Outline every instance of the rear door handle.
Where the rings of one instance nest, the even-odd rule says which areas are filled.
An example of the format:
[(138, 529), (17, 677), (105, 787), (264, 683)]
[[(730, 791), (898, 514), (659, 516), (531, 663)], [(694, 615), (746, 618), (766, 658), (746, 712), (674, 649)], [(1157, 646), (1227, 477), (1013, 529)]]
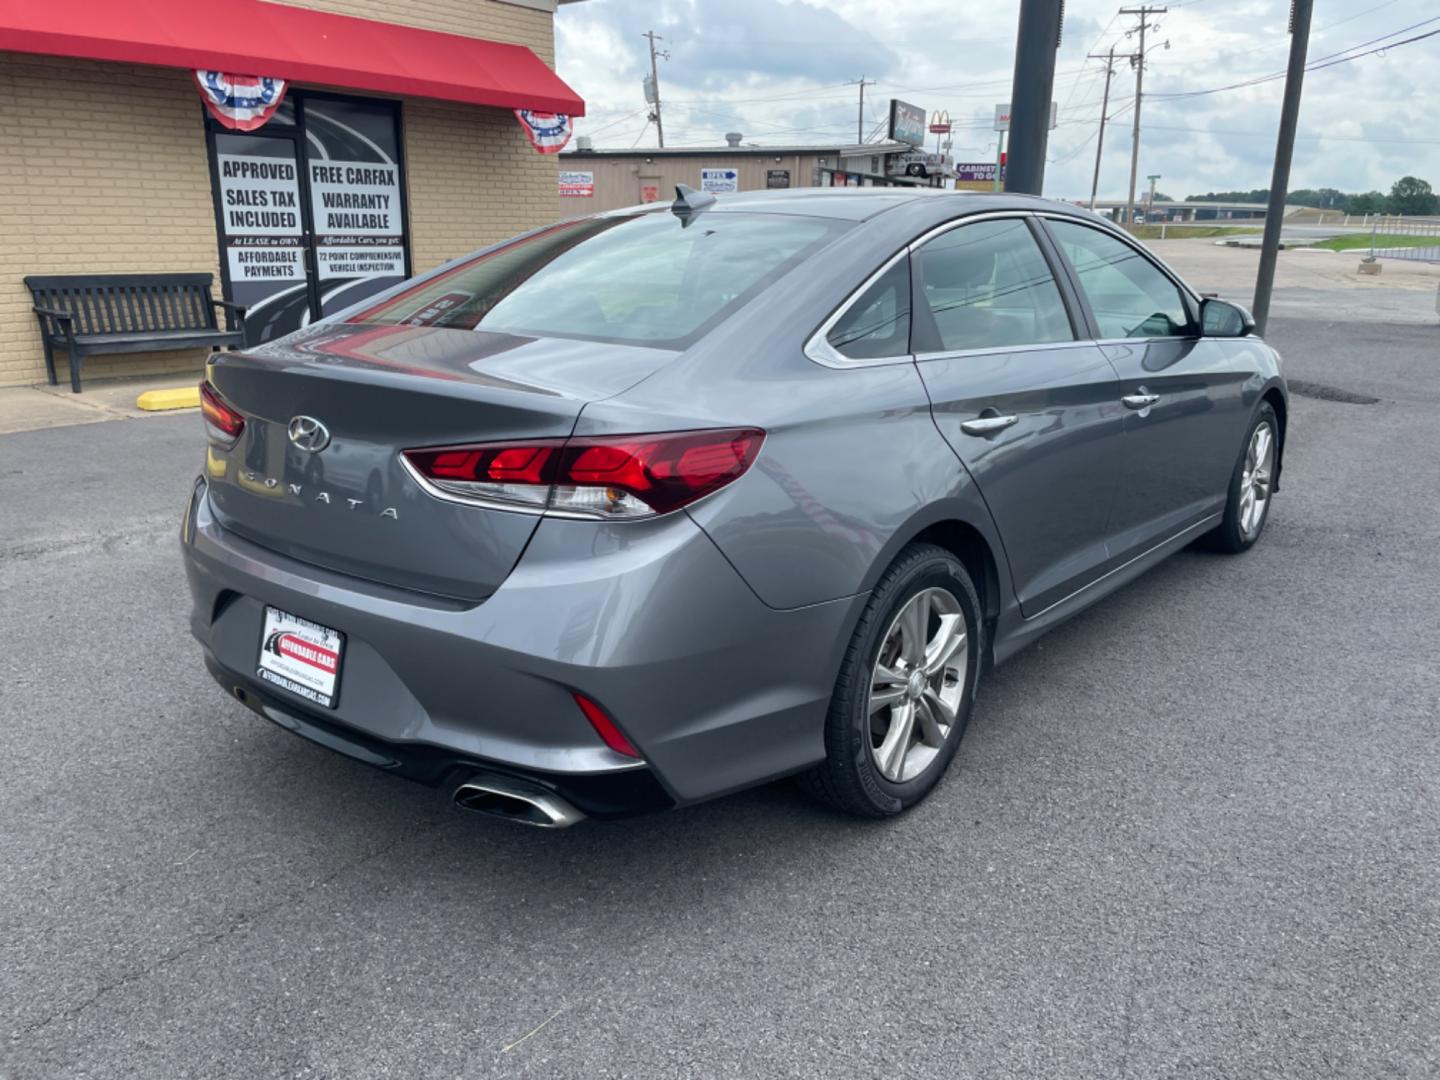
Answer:
[(1158, 402), (1160, 395), (1152, 393), (1138, 393), (1123, 396), (1121, 400), (1127, 408), (1138, 410), (1147, 408)]
[(1001, 415), (992, 411), (987, 415), (983, 415), (978, 418), (961, 422), (961, 428), (964, 433), (975, 436), (986, 436), (1002, 430), (1018, 422), (1018, 415)]

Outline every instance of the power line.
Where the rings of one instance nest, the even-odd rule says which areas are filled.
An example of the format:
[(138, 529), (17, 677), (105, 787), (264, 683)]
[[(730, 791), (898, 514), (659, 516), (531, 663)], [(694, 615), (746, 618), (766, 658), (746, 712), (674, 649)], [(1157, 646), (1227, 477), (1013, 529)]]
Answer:
[[(1376, 143), (1386, 143), (1404, 145), (1440, 145), (1440, 139), (1414, 139), (1398, 137), (1347, 136), (1326, 133), (1310, 135), (1296, 135), (1297, 140), (1316, 141), (1340, 141), (1371, 144)], [(1177, 125), (1150, 125), (1148, 130), (1153, 130), (1198, 133), (1230, 137), (1243, 137), (1274, 138), (1274, 132), (1244, 131)]]
[(1132, 151), (1127, 206), (1126, 228), (1134, 223), (1134, 209), (1140, 145), (1141, 121), (1141, 106), (1143, 99), (1143, 77), (1146, 59), (1146, 29), (1159, 29), (1158, 25), (1148, 21), (1151, 15), (1166, 14), (1168, 7), (1142, 6), (1138, 8), (1121, 8), (1119, 14), (1138, 16), (1138, 50), (1129, 57), (1136, 73), (1136, 83), (1132, 137)]
[(864, 140), (865, 110), (864, 92), (867, 85), (874, 85), (874, 81), (867, 81), (864, 75), (853, 84), (858, 85), (859, 97), (857, 127), (857, 144), (862, 144)]
[[(1093, 210), (1096, 202), (1103, 150), (1104, 131), (1107, 118), (1110, 88), (1115, 69), (1115, 48), (1112, 43), (1105, 57), (1105, 83), (1097, 131), (1097, 144), (1090, 202), (1089, 207)], [(1091, 54), (1089, 58), (1100, 58)], [(1086, 144), (1082, 143), (1081, 148)]]
[[(1094, 58), (1095, 51), (1104, 39), (1110, 28), (1119, 16), (1118, 11), (1110, 19), (1090, 47), (1086, 50), (1087, 58)], [(1072, 83), (1069, 91), (1060, 106), (1063, 111), (1073, 98), (1083, 73), (1087, 70), (1088, 65), (1077, 70), (1075, 79)]]
[[(589, 136), (593, 136), (601, 132), (622, 124), (646, 111), (645, 107), (631, 111), (620, 118), (585, 133)], [(588, 115), (585, 119), (589, 119)]]
[[(1199, 65), (1212, 65), (1217, 57), (1222, 57), (1228, 60), (1236, 57), (1250, 55), (1279, 47), (1281, 41), (1269, 41), (1246, 49), (1237, 50), (1225, 49), (1214, 52), (1206, 52), (1182, 62), (1167, 66), (1184, 67)], [(1316, 37), (1330, 30), (1401, 2), (1401, 0), (1383, 0), (1383, 2), (1346, 17), (1313, 29), (1311, 37)]]
[[(1388, 42), (1362, 52), (1352, 52), (1396, 35), (1440, 20), (1440, 15), (1413, 25), (1319, 58), (1307, 65), (1306, 72), (1334, 66), (1435, 36), (1440, 33), (1439, 29), (1398, 41)], [(1154, 98), (1171, 100), (1204, 96), (1263, 84), (1284, 78), (1287, 72), (1278, 72), (1222, 86), (1199, 90), (1161, 93), (1153, 94)]]
[(658, 147), (664, 148), (664, 134), (660, 90), (658, 80), (657, 57), (669, 60), (670, 52), (656, 49), (656, 40), (664, 40), (652, 30), (640, 35), (648, 39), (650, 67), (651, 72), (646, 94), (647, 103), (653, 107), (648, 119), (655, 123), (657, 130)]
[[(826, 84), (815, 88), (753, 98), (727, 98), (727, 103), (734, 104), (757, 103), (784, 100), (813, 100), (843, 96), (848, 97), (856, 81), (852, 80), (838, 84)], [(889, 84), (884, 81), (871, 81), (871, 85), (879, 87), (890, 93), (947, 93), (972, 89), (979, 90), (1010, 87), (1011, 77), (965, 83), (930, 86), (905, 86)], [(1057, 73), (1057, 77), (1066, 77), (1087, 70), (1082, 67), (1073, 70)], [(950, 96), (990, 97), (990, 93), (967, 95), (954, 93)], [(672, 99), (671, 105), (683, 103), (681, 99)]]

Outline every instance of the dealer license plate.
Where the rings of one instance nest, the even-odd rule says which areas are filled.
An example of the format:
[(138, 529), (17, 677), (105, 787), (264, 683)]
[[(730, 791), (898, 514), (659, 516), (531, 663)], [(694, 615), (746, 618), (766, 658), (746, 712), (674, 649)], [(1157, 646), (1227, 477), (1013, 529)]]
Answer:
[(338, 683), (344, 646), (344, 635), (335, 630), (267, 606), (265, 612), (257, 674), (259, 678), (325, 708), (332, 708), (336, 705)]

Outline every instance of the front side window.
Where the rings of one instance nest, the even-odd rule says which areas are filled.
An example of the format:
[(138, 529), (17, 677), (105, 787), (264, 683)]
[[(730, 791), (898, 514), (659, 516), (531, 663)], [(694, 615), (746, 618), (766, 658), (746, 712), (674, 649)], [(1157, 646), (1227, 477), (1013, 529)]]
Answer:
[(851, 360), (900, 357), (909, 354), (910, 316), (910, 276), (908, 260), (902, 257), (846, 309), (827, 334), (826, 340), (833, 349)]
[(1074, 340), (1074, 335), (1060, 291), (1026, 221), (1017, 218), (981, 221), (955, 228), (922, 245), (915, 253), (924, 296), (943, 351), (1003, 348)]
[(1076, 223), (1051, 220), (1048, 226), (1074, 269), (1095, 316), (1101, 339), (1169, 337), (1187, 336), (1190, 332), (1190, 314), (1180, 289), (1138, 250), (1110, 234)]
[(650, 212), (624, 216), (591, 218), (555, 226), (448, 269), (355, 316), (351, 321), (392, 325), (434, 325), (523, 335), (554, 336), (667, 347), (684, 347), (734, 311), (850, 224), (822, 218), (736, 213), (701, 213), (685, 227), (673, 214)]

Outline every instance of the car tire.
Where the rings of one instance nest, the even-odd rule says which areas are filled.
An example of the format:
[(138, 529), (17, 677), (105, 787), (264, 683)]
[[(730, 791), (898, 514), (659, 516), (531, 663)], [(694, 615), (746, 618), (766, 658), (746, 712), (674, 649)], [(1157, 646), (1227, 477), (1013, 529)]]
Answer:
[[(1222, 523), (1206, 536), (1207, 546), (1220, 552), (1236, 554), (1246, 551), (1258, 541), (1266, 523), (1274, 493), (1274, 482), (1280, 447), (1278, 418), (1272, 406), (1264, 401), (1249, 425), (1230, 481)], [(1255, 469), (1257, 451), (1260, 470)], [(1265, 445), (1256, 447), (1264, 439)]]
[(815, 797), (844, 812), (873, 819), (894, 816), (923, 799), (940, 779), (955, 754), (970, 716), (983, 653), (985, 627), (976, 590), (963, 564), (947, 550), (930, 544), (912, 544), (903, 549), (873, 590), (846, 649), (825, 725), (825, 760), (801, 778), (803, 786)]

